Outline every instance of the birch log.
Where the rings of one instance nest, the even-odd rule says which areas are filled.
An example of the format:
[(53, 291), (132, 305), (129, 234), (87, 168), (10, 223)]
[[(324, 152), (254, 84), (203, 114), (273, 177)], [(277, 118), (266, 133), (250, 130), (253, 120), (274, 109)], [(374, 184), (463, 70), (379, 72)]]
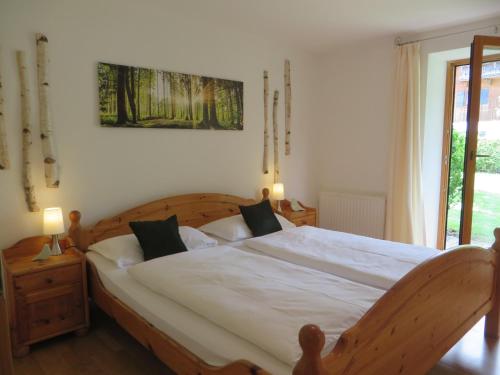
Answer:
[(2, 51), (0, 48), (0, 170), (7, 169), (10, 167), (10, 161), (8, 155), (7, 141), (5, 127), (4, 109), (3, 86), (3, 78), (1, 74), (2, 61)]
[(274, 90), (273, 107), (273, 124), (274, 158), (274, 184), (280, 181), (279, 157), (278, 129), (277, 114), (279, 94), (278, 90)]
[(263, 174), (269, 174), (268, 156), (269, 140), (268, 107), (269, 89), (268, 72), (264, 71), (263, 77), (264, 81), (264, 142), (263, 165)]
[(30, 211), (35, 212), (40, 211), (36, 201), (34, 187), (32, 182), (31, 167), (31, 147), (32, 143), (31, 126), (31, 116), (30, 95), (28, 75), (26, 67), (26, 60), (24, 51), (17, 51), (17, 60), (19, 73), (20, 83), (21, 109), (22, 141), (23, 141), (22, 156), (23, 156), (22, 165), (23, 171), (22, 176), (26, 202)]
[(290, 61), (287, 59), (284, 66), (284, 81), (285, 85), (284, 89), (285, 99), (285, 155), (289, 155), (291, 151), (291, 146), (290, 142), (291, 134), (291, 88), (290, 65)]
[(45, 35), (39, 33), (36, 35), (37, 55), (38, 89), (39, 101), (39, 109), (40, 135), (42, 143), (42, 150), (44, 161), (46, 186), (50, 188), (57, 188), (59, 185), (59, 173), (57, 159), (55, 151), (50, 110), (50, 103), (49, 88), (50, 90), (48, 71), (48, 63), (49, 63), (47, 50), (48, 40)]

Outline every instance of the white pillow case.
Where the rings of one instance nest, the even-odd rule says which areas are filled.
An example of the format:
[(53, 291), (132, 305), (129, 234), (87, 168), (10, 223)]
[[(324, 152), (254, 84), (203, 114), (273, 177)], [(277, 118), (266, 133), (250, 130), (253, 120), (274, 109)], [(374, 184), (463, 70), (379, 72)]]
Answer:
[(296, 225), (284, 217), (278, 214), (275, 214), (282, 227), (283, 230), (296, 227)]
[(118, 267), (122, 268), (130, 266), (144, 261), (142, 249), (135, 235), (133, 234), (124, 235), (110, 238), (91, 245), (88, 249), (96, 252), (114, 262)]
[(179, 232), (182, 240), (188, 249), (189, 250), (198, 250), (219, 245), (217, 240), (208, 236), (204, 233), (199, 230), (192, 227), (186, 226), (179, 226)]
[[(213, 221), (198, 228), (200, 230), (206, 233), (211, 234), (232, 242), (247, 239), (253, 237), (252, 232), (244, 221), (243, 216), (240, 214)], [(295, 227), (295, 224), (289, 221), (281, 215), (275, 214), (283, 229)]]
[[(119, 268), (124, 268), (144, 261), (142, 248), (134, 234), (128, 234), (107, 239), (96, 243), (89, 246), (89, 250), (94, 251), (114, 262)], [(211, 238), (202, 232), (194, 228), (185, 226), (179, 226), (179, 232), (182, 240), (189, 250), (197, 250), (217, 246), (218, 243), (216, 239)]]

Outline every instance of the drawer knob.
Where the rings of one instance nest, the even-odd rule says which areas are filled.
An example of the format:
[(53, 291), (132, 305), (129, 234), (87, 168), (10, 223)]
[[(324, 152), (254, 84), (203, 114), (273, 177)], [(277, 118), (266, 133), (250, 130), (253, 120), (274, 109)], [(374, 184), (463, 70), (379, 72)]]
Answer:
[(53, 283), (53, 279), (49, 278), (46, 278), (46, 281), (48, 284), (52, 284)]

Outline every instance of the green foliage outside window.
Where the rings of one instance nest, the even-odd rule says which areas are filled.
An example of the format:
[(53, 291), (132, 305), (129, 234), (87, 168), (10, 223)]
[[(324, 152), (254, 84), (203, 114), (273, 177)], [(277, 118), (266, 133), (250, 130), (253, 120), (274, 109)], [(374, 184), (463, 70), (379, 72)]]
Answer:
[(448, 206), (451, 206), (461, 200), (462, 191), (463, 171), (464, 164), (465, 144), (465, 135), (459, 133), (454, 131), (452, 134), (452, 144), (451, 151), (449, 183), (448, 198)]
[(478, 157), (476, 160), (476, 172), (495, 173), (500, 173), (500, 140), (492, 140), (480, 139), (478, 142), (478, 146), (477, 155), (488, 155), (488, 157)]

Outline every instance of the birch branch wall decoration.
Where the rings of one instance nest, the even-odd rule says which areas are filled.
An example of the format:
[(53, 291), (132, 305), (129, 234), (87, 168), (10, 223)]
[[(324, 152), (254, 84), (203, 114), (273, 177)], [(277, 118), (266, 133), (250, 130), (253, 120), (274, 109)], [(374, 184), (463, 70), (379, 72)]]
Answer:
[(31, 110), (29, 97), (30, 95), (28, 74), (26, 67), (26, 60), (24, 51), (17, 51), (17, 60), (20, 82), (21, 111), (22, 139), (23, 143), (22, 152), (22, 176), (26, 202), (28, 206), (29, 211), (34, 212), (40, 211), (36, 201), (34, 187), (32, 182), (31, 169), (31, 147), (32, 143), (31, 126)]
[(269, 88), (268, 73), (267, 71), (264, 71), (263, 77), (264, 81), (264, 142), (263, 165), (263, 174), (269, 174), (268, 156), (269, 140), (268, 107)]
[(277, 114), (279, 94), (278, 90), (274, 90), (273, 107), (273, 124), (274, 158), (274, 184), (280, 181), (279, 157), (278, 129)]
[(2, 57), (2, 51), (0, 47), (0, 170), (8, 169), (10, 166), (10, 159), (9, 161), (7, 142), (5, 127), (4, 109), (3, 102), (4, 104), (3, 89), (3, 78), (1, 74), (2, 62), (3, 62)]
[(46, 186), (50, 188), (55, 188), (59, 187), (60, 180), (57, 159), (54, 145), (52, 121), (50, 110), (50, 97), (49, 93), (50, 89), (48, 70), (48, 66), (49, 62), (47, 50), (48, 40), (45, 35), (39, 33), (36, 35), (37, 57), (38, 89), (39, 101), (39, 116), (40, 132), (44, 162)]
[(284, 81), (285, 85), (284, 89), (285, 101), (285, 155), (289, 155), (291, 151), (291, 146), (290, 142), (291, 134), (291, 87), (290, 66), (290, 62), (287, 58), (284, 65)]

